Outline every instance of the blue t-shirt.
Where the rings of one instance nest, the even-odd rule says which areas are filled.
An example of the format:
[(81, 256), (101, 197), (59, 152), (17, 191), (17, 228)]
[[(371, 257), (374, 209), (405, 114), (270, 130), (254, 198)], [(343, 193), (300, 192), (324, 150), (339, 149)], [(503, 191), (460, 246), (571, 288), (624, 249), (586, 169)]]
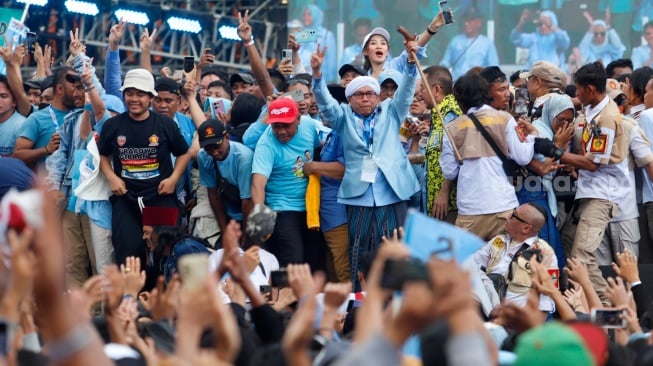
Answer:
[(63, 125), (64, 118), (70, 111), (62, 111), (52, 107), (48, 107), (33, 113), (27, 118), (18, 132), (18, 137), (22, 137), (28, 139), (34, 143), (33, 149), (37, 149), (46, 146), (50, 140), (51, 137), (59, 127)]
[[(328, 177), (322, 175), (321, 180), (320, 213), (320, 224), (322, 231), (328, 231), (341, 225), (347, 223), (347, 214), (345, 205), (341, 204), (337, 202), (337, 196), (342, 180)], [(345, 162), (344, 157), (344, 149), (341, 140), (334, 130), (327, 137), (321, 151), (321, 162), (339, 162), (344, 166)]]
[(12, 155), (14, 151), (15, 143), (18, 136), (18, 130), (23, 124), (26, 118), (16, 111), (4, 122), (0, 123), (0, 156), (4, 157), (8, 157)]
[[(228, 182), (238, 187), (241, 199), (251, 199), (251, 178), (253, 151), (239, 142), (229, 141), (229, 152), (226, 158), (222, 161), (216, 161), (222, 177)], [(204, 149), (201, 149), (198, 155), (198, 160), (200, 179), (200, 185), (209, 188), (216, 188), (216, 171), (213, 157), (208, 154)], [(243, 220), (241, 206), (233, 207), (228, 203), (226, 206), (228, 216), (238, 221)]]
[(271, 128), (268, 128), (258, 141), (254, 154), (254, 159), (252, 165), (252, 173), (262, 174), (268, 178), (265, 190), (266, 196), (265, 203), (272, 209), (278, 211), (305, 211), (305, 196), (308, 180), (303, 173), (303, 163), (312, 160), (313, 150), (320, 146), (320, 139), (313, 123), (302, 120), (299, 124), (296, 135), (285, 144), (278, 141)]

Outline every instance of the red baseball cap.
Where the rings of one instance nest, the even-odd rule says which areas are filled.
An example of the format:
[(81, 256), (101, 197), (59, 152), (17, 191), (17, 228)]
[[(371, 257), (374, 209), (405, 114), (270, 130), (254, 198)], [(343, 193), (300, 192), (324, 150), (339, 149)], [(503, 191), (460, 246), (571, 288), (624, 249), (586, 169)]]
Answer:
[(268, 123), (285, 123), (289, 124), (295, 122), (299, 114), (298, 107), (295, 101), (291, 98), (281, 97), (271, 102), (268, 108)]

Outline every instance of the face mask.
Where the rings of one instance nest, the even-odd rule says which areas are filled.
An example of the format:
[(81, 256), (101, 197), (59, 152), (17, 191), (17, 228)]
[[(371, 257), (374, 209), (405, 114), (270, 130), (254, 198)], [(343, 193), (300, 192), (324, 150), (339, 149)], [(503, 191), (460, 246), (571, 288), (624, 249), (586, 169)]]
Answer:
[(51, 105), (48, 103), (40, 103), (38, 106), (39, 109), (44, 109), (49, 107)]

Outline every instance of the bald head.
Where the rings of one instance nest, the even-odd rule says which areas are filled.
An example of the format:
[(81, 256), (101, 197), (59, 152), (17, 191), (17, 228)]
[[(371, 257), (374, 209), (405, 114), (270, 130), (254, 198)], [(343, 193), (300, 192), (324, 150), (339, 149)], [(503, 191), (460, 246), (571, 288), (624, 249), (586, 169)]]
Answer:
[(544, 225), (546, 221), (546, 211), (541, 207), (531, 203), (527, 203), (519, 206), (520, 218), (522, 215), (524, 220), (531, 224), (533, 233), (537, 233), (541, 230)]

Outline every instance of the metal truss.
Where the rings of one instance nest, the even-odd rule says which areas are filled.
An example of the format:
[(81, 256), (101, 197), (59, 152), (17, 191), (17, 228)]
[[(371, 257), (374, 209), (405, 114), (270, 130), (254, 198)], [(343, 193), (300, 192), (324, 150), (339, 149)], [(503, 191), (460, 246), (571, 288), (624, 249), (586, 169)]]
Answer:
[[(157, 40), (152, 46), (151, 55), (153, 59), (159, 57), (162, 61), (157, 66), (166, 66), (179, 65), (185, 56), (193, 56), (198, 61), (203, 49), (210, 48), (216, 56), (215, 65), (235, 69), (249, 69), (249, 59), (245, 49), (240, 43), (220, 39), (217, 30), (219, 20), (226, 18), (237, 24), (233, 16), (235, 8), (241, 11), (249, 10), (251, 24), (255, 32), (255, 39), (259, 52), (265, 61), (269, 49), (278, 49), (280, 32), (286, 28), (286, 17), (285, 5), (281, 5), (280, 0), (255, 0), (243, 5), (233, 0), (220, 0), (211, 10), (201, 13), (205, 20), (202, 31), (197, 34), (170, 30), (165, 22), (160, 22), (157, 28)], [(108, 46), (108, 38), (109, 28), (115, 21), (110, 12), (104, 12), (95, 17), (84, 16), (79, 20), (80, 36), (88, 46), (94, 46), (104, 49)], [(192, 11), (207, 9), (208, 0), (180, 1), (163, 0), (155, 4), (149, 0), (148, 5), (160, 8), (162, 14), (166, 16), (179, 11), (179, 16), (190, 15), (188, 10), (174, 8), (184, 2)], [(145, 27), (128, 24), (120, 46), (121, 50), (129, 52), (136, 57), (140, 57), (139, 39)], [(155, 20), (151, 19), (148, 29), (151, 33)], [(123, 58), (123, 64), (127, 63), (129, 59)], [(63, 54), (63, 60), (68, 56)], [(136, 0), (134, 4), (140, 3)]]

